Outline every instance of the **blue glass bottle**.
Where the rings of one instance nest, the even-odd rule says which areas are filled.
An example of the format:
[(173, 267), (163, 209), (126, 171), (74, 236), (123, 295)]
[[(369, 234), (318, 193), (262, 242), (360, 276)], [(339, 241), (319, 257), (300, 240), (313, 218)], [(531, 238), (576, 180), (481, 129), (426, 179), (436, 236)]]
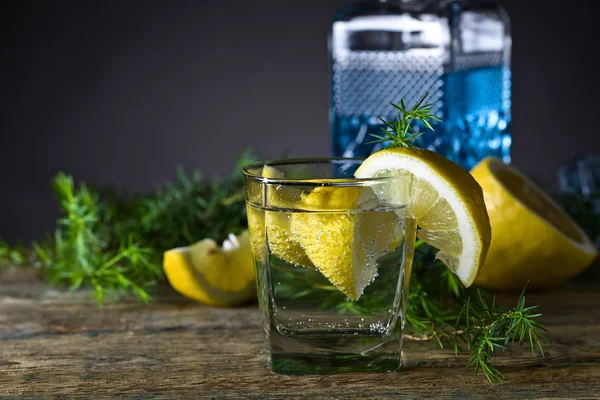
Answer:
[(443, 121), (434, 125), (435, 133), (427, 132), (418, 139), (418, 146), (436, 151), (468, 169), (487, 156), (496, 156), (510, 163), (511, 81), (510, 63), (511, 43), (509, 19), (504, 9), (495, 3), (460, 0), (373, 0), (351, 4), (337, 11), (333, 22), (330, 37), (331, 100), (330, 116), (333, 152), (335, 156), (363, 157), (379, 149), (382, 145), (368, 144), (372, 139), (371, 133), (378, 134), (382, 125), (378, 118), (395, 119), (397, 114), (389, 102), (397, 102), (402, 98), (409, 107), (426, 93), (430, 93), (429, 101), (434, 102), (433, 113)]

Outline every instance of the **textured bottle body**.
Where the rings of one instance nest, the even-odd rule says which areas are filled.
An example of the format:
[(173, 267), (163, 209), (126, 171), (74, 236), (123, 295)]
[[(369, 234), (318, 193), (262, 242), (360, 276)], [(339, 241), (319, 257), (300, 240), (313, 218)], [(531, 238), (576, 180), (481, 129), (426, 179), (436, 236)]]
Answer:
[(508, 20), (502, 9), (494, 5), (476, 5), (459, 2), (426, 1), (392, 2), (371, 1), (347, 7), (339, 11), (333, 23), (330, 41), (331, 69), (331, 105), (330, 114), (334, 156), (366, 156), (380, 148), (382, 144), (369, 144), (372, 133), (379, 134), (382, 125), (378, 118), (396, 119), (395, 109), (388, 104), (402, 99), (409, 107), (426, 93), (430, 93), (429, 101), (434, 102), (433, 111), (443, 121), (434, 125), (436, 133), (427, 133), (419, 138), (419, 146), (434, 150), (468, 168), (486, 156), (497, 156), (509, 163), (511, 142), (510, 129), (510, 37)]

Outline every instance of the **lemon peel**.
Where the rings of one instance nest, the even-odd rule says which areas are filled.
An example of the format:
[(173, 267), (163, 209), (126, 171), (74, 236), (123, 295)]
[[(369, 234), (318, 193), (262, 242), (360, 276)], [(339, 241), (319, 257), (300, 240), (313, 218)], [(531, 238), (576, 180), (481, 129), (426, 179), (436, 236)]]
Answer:
[(221, 247), (213, 239), (204, 239), (190, 246), (176, 248), (165, 251), (163, 259), (163, 268), (170, 284), (178, 292), (187, 297), (206, 304), (218, 306), (233, 306), (245, 303), (256, 297), (255, 274), (248, 231), (237, 236), (230, 234)]

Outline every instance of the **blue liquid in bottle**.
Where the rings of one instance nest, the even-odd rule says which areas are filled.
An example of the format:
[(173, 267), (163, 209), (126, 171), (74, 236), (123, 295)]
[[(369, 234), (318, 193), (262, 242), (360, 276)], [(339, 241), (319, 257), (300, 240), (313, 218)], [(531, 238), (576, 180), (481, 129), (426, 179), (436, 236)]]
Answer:
[(495, 156), (509, 163), (512, 139), (510, 134), (511, 106), (510, 37), (507, 17), (503, 10), (494, 4), (479, 5), (473, 2), (430, 0), (399, 0), (395, 1), (372, 1), (355, 4), (340, 10), (333, 23), (330, 43), (332, 90), (330, 117), (331, 121), (333, 154), (337, 156), (364, 157), (381, 148), (383, 144), (373, 144), (371, 134), (380, 134), (382, 126), (379, 117), (389, 120), (397, 118), (397, 112), (388, 104), (403, 99), (408, 108), (429, 91), (428, 102), (434, 102), (433, 112), (443, 122), (433, 124), (435, 132), (426, 131), (417, 141), (417, 146), (435, 151), (469, 169), (486, 156)]

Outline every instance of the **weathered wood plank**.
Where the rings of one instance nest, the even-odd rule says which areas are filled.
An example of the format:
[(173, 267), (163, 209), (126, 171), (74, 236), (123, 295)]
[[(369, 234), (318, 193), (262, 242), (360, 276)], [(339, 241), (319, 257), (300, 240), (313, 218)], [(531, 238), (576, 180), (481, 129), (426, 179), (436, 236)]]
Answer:
[(596, 311), (600, 303), (599, 286), (571, 286), (555, 292), (530, 295), (527, 301), (541, 304), (544, 322), (551, 330), (550, 337), (554, 344), (545, 359), (533, 357), (525, 351), (497, 358), (507, 383), (492, 386), (482, 376), (474, 378), (471, 371), (464, 368), (468, 356), (437, 349), (432, 343), (407, 342), (405, 352), (406, 368), (396, 373), (290, 377), (275, 375), (266, 368), (257, 308), (253, 305), (235, 309), (213, 308), (190, 302), (167, 289), (158, 294), (156, 303), (143, 307), (130, 298), (98, 309), (86, 293), (65, 293), (49, 288), (32, 276), (25, 278), (3, 274), (0, 286), (0, 395), (21, 399), (60, 395), (88, 398), (115, 396), (130, 398), (385, 398), (393, 397), (420, 398), (508, 397), (517, 398), (556, 397), (561, 398), (587, 398), (600, 396), (600, 314)]

